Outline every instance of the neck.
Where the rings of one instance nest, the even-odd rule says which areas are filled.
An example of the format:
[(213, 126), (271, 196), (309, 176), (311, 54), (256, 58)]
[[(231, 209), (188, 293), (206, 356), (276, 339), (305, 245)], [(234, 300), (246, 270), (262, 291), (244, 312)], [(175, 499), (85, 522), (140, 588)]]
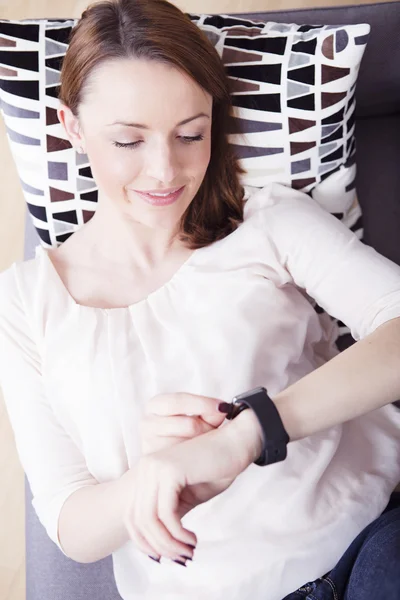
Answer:
[(104, 198), (99, 199), (98, 205), (94, 215), (84, 228), (85, 242), (90, 252), (94, 252), (104, 260), (115, 262), (122, 266), (138, 265), (144, 268), (153, 266), (161, 262), (175, 250), (182, 248), (182, 244), (177, 237), (178, 227), (176, 223), (172, 228), (152, 227), (136, 220), (131, 215), (124, 213), (121, 207)]

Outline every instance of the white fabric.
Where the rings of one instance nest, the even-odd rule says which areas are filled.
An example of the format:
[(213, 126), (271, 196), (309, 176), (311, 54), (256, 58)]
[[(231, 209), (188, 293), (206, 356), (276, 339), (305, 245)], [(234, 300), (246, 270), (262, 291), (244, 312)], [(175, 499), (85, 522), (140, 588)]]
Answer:
[[(360, 242), (356, 236), (307, 195), (273, 183), (260, 190), (248, 189), (244, 222), (230, 236), (194, 252), (168, 283), (130, 307), (110, 309), (79, 306), (67, 292), (45, 249), (39, 246), (35, 259), (14, 264), (0, 275), (0, 378), (21, 461), (32, 487), (34, 508), (52, 540), (61, 548), (57, 536), (57, 521), (63, 502), (77, 488), (119, 478), (139, 457), (137, 427), (145, 402), (158, 393), (185, 391), (230, 401), (235, 394), (264, 385), (272, 396), (335, 355), (336, 326), (319, 318), (307, 299), (307, 294), (333, 315), (347, 324), (356, 340), (366, 336), (384, 322), (400, 316), (400, 267)], [(288, 460), (269, 467), (250, 466), (227, 491), (183, 517), (183, 523), (197, 533), (198, 543), (194, 561), (185, 569), (171, 561), (153, 562), (129, 542), (113, 554), (116, 582), (123, 600), (276, 600), (332, 568), (355, 536), (382, 511), (400, 477), (399, 410), (388, 406), (350, 422), (289, 445)]]

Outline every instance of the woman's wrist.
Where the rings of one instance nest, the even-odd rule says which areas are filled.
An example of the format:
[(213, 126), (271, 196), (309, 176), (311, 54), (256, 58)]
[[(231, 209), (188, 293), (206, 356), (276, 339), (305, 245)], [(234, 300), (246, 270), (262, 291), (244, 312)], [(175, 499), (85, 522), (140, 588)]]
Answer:
[(242, 411), (239, 415), (227, 424), (225, 428), (230, 435), (231, 441), (237, 453), (239, 449), (243, 451), (243, 458), (246, 467), (253, 463), (261, 455), (264, 445), (262, 429), (257, 417), (251, 408)]

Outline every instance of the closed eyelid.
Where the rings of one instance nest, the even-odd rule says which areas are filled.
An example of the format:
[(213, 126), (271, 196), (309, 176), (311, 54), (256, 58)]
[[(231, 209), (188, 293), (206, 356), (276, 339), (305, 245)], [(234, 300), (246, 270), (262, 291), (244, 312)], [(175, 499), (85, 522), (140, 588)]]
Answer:
[[(192, 137), (197, 137), (201, 135), (204, 136), (207, 134), (207, 131), (199, 130), (198, 131), (194, 133), (184, 132), (177, 133), (170, 136), (166, 136), (166, 140), (169, 137), (173, 138)], [(141, 138), (146, 139), (151, 139), (151, 136), (147, 136), (145, 132), (141, 133), (137, 132), (135, 135), (132, 131), (132, 134)], [(120, 135), (126, 134), (126, 130), (124, 133), (121, 130)], [(113, 135), (117, 135), (119, 134), (115, 134)]]
[[(205, 139), (204, 135), (200, 134), (195, 136), (177, 136), (183, 143), (187, 145), (202, 141)], [(113, 145), (119, 148), (130, 148), (132, 149), (142, 144), (143, 140), (139, 140), (137, 141), (124, 143), (124, 142), (113, 141)]]
[[(206, 135), (206, 133), (198, 132), (200, 133), (192, 134), (182, 134), (175, 136), (175, 139), (189, 139), (204, 138)], [(139, 141), (147, 141), (141, 137), (140, 139), (124, 142), (127, 143), (135, 143)]]

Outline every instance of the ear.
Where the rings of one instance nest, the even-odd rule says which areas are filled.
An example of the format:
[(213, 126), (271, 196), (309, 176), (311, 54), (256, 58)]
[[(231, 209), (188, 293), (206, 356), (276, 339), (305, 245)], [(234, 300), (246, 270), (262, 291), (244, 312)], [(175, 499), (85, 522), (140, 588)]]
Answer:
[(64, 129), (70, 142), (75, 149), (79, 148), (83, 148), (83, 151), (85, 151), (85, 141), (82, 135), (81, 128), (78, 117), (73, 114), (70, 108), (61, 103), (57, 109), (58, 118)]

